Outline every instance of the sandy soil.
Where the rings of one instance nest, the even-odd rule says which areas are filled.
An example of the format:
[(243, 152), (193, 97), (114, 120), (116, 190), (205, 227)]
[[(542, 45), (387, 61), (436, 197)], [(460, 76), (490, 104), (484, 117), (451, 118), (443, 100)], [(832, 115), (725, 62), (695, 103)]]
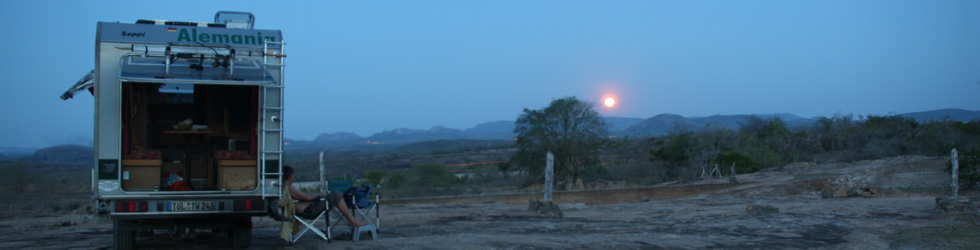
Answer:
[[(947, 193), (948, 177), (942, 171), (945, 159), (921, 157), (897, 157), (882, 160), (835, 164), (796, 163), (776, 170), (738, 177), (742, 184), (732, 187), (722, 180), (701, 180), (654, 187), (559, 193), (555, 198), (564, 214), (562, 219), (528, 211), (527, 195), (461, 197), (393, 202), (381, 208), (382, 222), (378, 240), (372, 240), (365, 234), (359, 242), (336, 240), (329, 244), (310, 234), (291, 246), (278, 237), (278, 223), (268, 218), (254, 218), (253, 249), (609, 249), (688, 249), (701, 248), (746, 249), (973, 249), (980, 243), (980, 218), (976, 212), (947, 213), (934, 211), (935, 197)], [(103, 218), (89, 214), (80, 209), (70, 212), (6, 213), (0, 220), (0, 249), (111, 249), (111, 223)], [(195, 239), (173, 240), (164, 231), (136, 237), (138, 246), (149, 249), (205, 249), (228, 248), (224, 234), (201, 233)], [(836, 188), (868, 188), (877, 191), (873, 197), (821, 198), (820, 191)], [(766, 205), (778, 208), (780, 213), (756, 215), (745, 212), (748, 205)], [(976, 199), (979, 194), (967, 192), (967, 196)], [(345, 234), (339, 228), (334, 235)]]

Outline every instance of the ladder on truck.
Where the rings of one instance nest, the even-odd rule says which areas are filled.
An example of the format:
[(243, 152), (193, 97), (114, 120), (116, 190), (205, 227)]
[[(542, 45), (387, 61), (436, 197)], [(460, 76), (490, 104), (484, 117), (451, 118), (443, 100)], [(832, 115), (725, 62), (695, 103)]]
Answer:
[[(282, 157), (284, 141), (282, 117), (284, 109), (283, 100), (285, 55), (284, 51), (285, 41), (273, 42), (266, 40), (263, 46), (263, 63), (266, 68), (278, 68), (277, 80), (276, 84), (264, 85), (260, 88), (261, 104), (260, 113), (262, 121), (259, 133), (260, 138), (259, 157), (261, 192), (263, 198), (273, 197), (278, 198), (282, 196), (282, 190), (281, 186), (283, 181), (282, 166), (283, 166)], [(275, 180), (275, 191), (269, 191), (266, 185), (271, 178)], [(273, 147), (269, 144), (277, 145)]]

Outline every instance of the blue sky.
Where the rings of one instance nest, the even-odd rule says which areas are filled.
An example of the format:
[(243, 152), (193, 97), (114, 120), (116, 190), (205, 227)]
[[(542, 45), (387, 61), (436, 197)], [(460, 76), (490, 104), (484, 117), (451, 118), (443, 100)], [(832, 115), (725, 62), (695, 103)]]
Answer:
[(5, 121), (0, 124), (0, 146), (36, 147), (70, 143), (87, 144), (92, 140), (93, 98), (86, 94), (64, 102), (57, 97), (94, 66), (94, 40), (96, 21), (133, 22), (138, 19), (210, 21), (218, 9), (254, 12), (258, 29), (281, 29), (287, 45), (286, 137), (311, 140), (321, 133), (352, 132), (364, 136), (392, 128), (427, 129), (436, 125), (464, 129), (483, 122), (516, 119), (523, 108), (542, 109), (553, 99), (571, 95), (598, 103), (607, 94), (619, 98), (615, 108), (598, 108), (607, 116), (646, 118), (663, 113), (696, 116), (719, 114), (790, 113), (805, 117), (826, 116), (836, 113), (871, 114), (903, 113), (945, 108), (980, 110), (980, 1), (343, 1), (290, 2), (250, 1), (99, 1), (3, 1), (0, 5), (0, 22), (6, 35), (0, 42), (7, 58), (0, 69), (8, 79), (0, 96)]

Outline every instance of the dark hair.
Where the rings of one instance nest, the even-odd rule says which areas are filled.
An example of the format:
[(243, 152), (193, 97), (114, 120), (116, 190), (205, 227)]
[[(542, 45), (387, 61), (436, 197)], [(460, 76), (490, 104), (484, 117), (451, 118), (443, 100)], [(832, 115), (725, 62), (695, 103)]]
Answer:
[(283, 169), (283, 174), (282, 178), (285, 179), (289, 179), (294, 174), (294, 170), (291, 166), (287, 165), (283, 165), (282, 171)]

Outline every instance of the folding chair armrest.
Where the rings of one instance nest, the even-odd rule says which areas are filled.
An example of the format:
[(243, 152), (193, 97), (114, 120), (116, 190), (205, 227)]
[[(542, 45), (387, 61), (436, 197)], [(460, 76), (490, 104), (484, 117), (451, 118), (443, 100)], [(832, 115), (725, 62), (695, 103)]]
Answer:
[[(320, 198), (314, 199), (318, 201), (322, 201), (325, 202), (325, 206), (326, 210), (329, 210), (330, 206), (329, 201), (325, 198)], [(314, 200), (304, 201), (298, 200), (293, 200), (294, 203), (305, 202), (313, 202)]]
[[(313, 200), (305, 201), (299, 200), (295, 200), (294, 198), (293, 202), (295, 203), (304, 202), (312, 202)], [(316, 200), (320, 201), (324, 201), (327, 199), (323, 198), (318, 198), (314, 200)]]

